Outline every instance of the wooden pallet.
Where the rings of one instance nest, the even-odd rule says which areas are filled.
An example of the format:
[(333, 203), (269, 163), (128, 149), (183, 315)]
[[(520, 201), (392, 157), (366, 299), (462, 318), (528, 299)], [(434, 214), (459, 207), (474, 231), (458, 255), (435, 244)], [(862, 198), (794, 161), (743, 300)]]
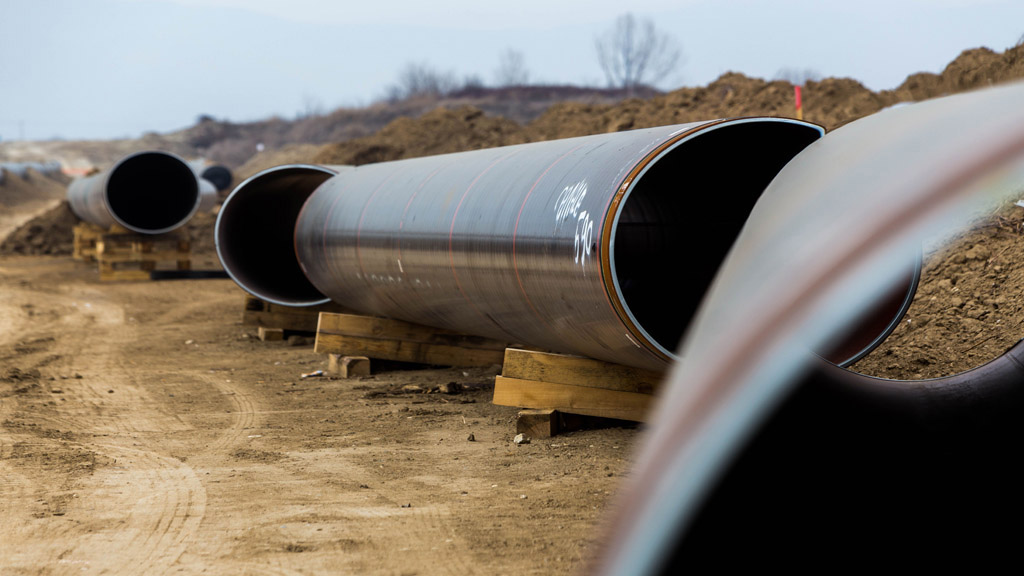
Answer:
[(316, 332), (320, 312), (344, 313), (346, 309), (332, 302), (310, 307), (293, 307), (270, 303), (251, 295), (245, 294), (242, 321), (243, 325), (262, 327), (265, 335), (273, 331), (283, 331), (302, 333), (311, 335)]
[(583, 357), (509, 348), (505, 350), (501, 376), (496, 376), (493, 403), (499, 405), (549, 411), (545, 414), (527, 414), (532, 418), (549, 419), (555, 426), (556, 412), (575, 415), (641, 422), (646, 421), (653, 399), (653, 393), (665, 375), (661, 373), (614, 364)]
[(87, 222), (82, 222), (73, 227), (73, 258), (88, 262), (96, 262), (96, 244), (102, 235), (108, 232), (108, 230)]
[(190, 252), (190, 243), (187, 235), (180, 231), (157, 235), (146, 235), (123, 231), (112, 231), (100, 235), (95, 244), (95, 257), (98, 263), (101, 281), (149, 280), (151, 272), (165, 263), (174, 264), (178, 270), (187, 270), (191, 268)]
[[(314, 351), (333, 355), (443, 366), (481, 366), (500, 365), (504, 357), (504, 351), (508, 343), (392, 319), (358, 315), (320, 312)], [(340, 358), (331, 358), (337, 363)]]

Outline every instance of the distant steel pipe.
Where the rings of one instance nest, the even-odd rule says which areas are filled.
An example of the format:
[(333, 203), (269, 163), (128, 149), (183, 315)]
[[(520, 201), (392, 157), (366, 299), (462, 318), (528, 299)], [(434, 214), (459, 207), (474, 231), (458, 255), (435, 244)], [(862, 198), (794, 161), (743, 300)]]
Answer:
[(670, 363), (684, 330), (761, 192), (789, 160), (824, 134), (817, 125), (781, 118), (742, 118), (676, 125), (367, 165), (336, 175), (319, 186), (306, 203), (295, 227), (297, 257), (312, 286), (329, 298), (355, 310), (651, 369), (663, 369)]
[(210, 212), (217, 204), (219, 199), (218, 190), (214, 184), (204, 178), (198, 178), (200, 197), (200, 203), (197, 212)]
[(231, 171), (223, 165), (211, 164), (204, 159), (200, 158), (187, 161), (192, 168), (198, 178), (204, 179), (208, 181), (214, 186), (216, 191), (227, 190), (231, 185), (233, 178)]
[(309, 283), (301, 269), (294, 248), (295, 223), (303, 204), (320, 184), (338, 173), (352, 168), (348, 166), (324, 166), (300, 164), (292, 164), (274, 167), (255, 174), (238, 185), (221, 206), (215, 226), (215, 243), (219, 259), (230, 276), (244, 290), (268, 302), (293, 306), (308, 306), (325, 303), (330, 300)]
[(159, 151), (143, 151), (123, 157), (109, 170), (72, 181), (68, 188), (67, 197), (72, 211), (82, 220), (104, 227), (109, 227), (116, 223), (132, 231), (147, 234), (160, 234), (176, 229), (189, 220), (197, 210), (201, 200), (199, 182), (190, 166), (175, 154)]
[[(0, 171), (5, 171), (17, 175), (22, 178), (27, 178), (30, 169), (45, 175), (50, 175), (61, 171), (61, 164), (57, 161), (48, 161), (46, 162), (14, 162), (0, 163)], [(2, 182), (2, 177), (0, 177), (0, 182)]]
[(204, 179), (212, 183), (217, 191), (221, 191), (228, 190), (232, 184), (233, 178), (231, 171), (226, 167), (222, 165), (218, 165), (214, 164), (203, 167), (199, 174)]

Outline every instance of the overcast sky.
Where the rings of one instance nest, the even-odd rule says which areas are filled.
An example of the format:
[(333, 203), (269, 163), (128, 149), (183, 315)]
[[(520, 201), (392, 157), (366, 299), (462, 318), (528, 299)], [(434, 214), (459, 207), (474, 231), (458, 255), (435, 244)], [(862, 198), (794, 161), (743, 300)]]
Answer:
[(519, 51), (534, 82), (605, 85), (593, 43), (627, 7), (639, 18), (649, 18), (678, 41), (685, 58), (677, 73), (659, 86), (664, 89), (707, 84), (728, 70), (771, 79), (783, 68), (812, 69), (824, 76), (852, 77), (874, 90), (896, 87), (909, 74), (921, 71), (938, 72), (964, 49), (984, 46), (1002, 52), (1024, 36), (1024, 0), (629, 0), (517, 0), (513, 2), (439, 0), (0, 0), (0, 139), (102, 139), (138, 136), (146, 131), (167, 132), (190, 126), (201, 113), (232, 121), (249, 121), (277, 115), (288, 119), (312, 107), (328, 111), (341, 106), (361, 106), (380, 98), (407, 62), (424, 63), (462, 78), (473, 74), (492, 82), (502, 51)]

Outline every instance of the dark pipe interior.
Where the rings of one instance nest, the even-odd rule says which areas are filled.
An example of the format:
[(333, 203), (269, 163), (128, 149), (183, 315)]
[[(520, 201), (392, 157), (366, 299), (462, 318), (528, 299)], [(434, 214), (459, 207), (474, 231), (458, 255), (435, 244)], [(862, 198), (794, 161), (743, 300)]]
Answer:
[(183, 161), (169, 154), (158, 152), (145, 152), (128, 157), (115, 166), (108, 179), (106, 190), (108, 206), (114, 218), (131, 230), (149, 233), (165, 232), (184, 224), (194, 213), (198, 205), (199, 193), (198, 181), (192, 169)]
[(717, 271), (762, 192), (785, 164), (820, 136), (820, 131), (805, 125), (780, 122), (749, 122), (723, 126), (700, 135), (679, 145), (653, 164), (636, 184), (624, 204), (617, 224), (613, 257), (616, 275), (624, 303), (639, 324), (653, 339), (667, 350), (674, 351)]
[(274, 303), (297, 306), (313, 305), (325, 302), (326, 298), (308, 281), (299, 264), (294, 247), (294, 228), (303, 204), (319, 185), (335, 173), (328, 170), (310, 166), (288, 166), (264, 172), (243, 183), (231, 194), (218, 215), (216, 238), (218, 254), (224, 267), (240, 286), (261, 299)]
[(219, 191), (227, 190), (230, 186), (233, 180), (232, 172), (227, 167), (220, 165), (211, 165), (202, 170), (201, 177), (211, 182), (216, 188)]
[[(978, 573), (994, 572), (981, 566), (1003, 566), (1019, 561), (1019, 531), (1013, 528), (1024, 514), (1024, 471), (1016, 457), (1024, 430), (1024, 345), (1018, 344), (998, 360), (969, 372), (929, 382), (928, 387), (896, 381), (886, 391), (878, 385), (882, 382), (825, 365), (806, 377), (754, 433), (705, 498), (689, 528), (676, 541), (660, 573), (667, 575), (707, 566), (722, 574), (749, 566), (752, 560), (762, 566), (777, 565), (798, 573), (830, 572), (829, 566), (844, 568), (913, 567), (913, 573), (946, 572), (950, 565), (970, 566)], [(723, 548), (743, 553), (722, 553)]]

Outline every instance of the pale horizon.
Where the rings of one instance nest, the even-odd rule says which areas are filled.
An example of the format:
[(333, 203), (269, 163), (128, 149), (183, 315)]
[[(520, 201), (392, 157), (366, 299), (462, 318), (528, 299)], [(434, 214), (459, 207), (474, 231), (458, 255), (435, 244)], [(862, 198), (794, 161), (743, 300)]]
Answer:
[[(511, 13), (506, 5), (448, 0), (427, 4), (398, 0), (358, 3), (317, 0), (7, 0), (0, 4), (0, 23), (6, 24), (0, 43), (0, 68), (6, 78), (0, 96), (0, 140), (99, 139), (136, 138), (147, 132), (167, 133), (192, 126), (201, 114), (233, 122), (251, 122), (275, 117), (294, 118), (312, 108), (325, 113), (343, 107), (362, 107), (381, 99), (406, 64), (421, 63), (463, 79), (474, 74), (490, 85), (502, 53), (510, 49), (521, 53), (532, 83), (606, 87), (593, 43), (624, 11), (621, 4), (605, 1), (519, 2)], [(790, 0), (768, 3), (755, 0), (639, 0), (629, 5), (634, 16), (650, 19), (682, 47), (682, 65), (657, 87), (663, 90), (706, 85), (728, 71), (771, 80), (783, 69), (811, 70), (823, 77), (852, 78), (874, 91), (896, 88), (907, 76), (920, 72), (938, 73), (964, 50), (983, 47), (1001, 53), (1024, 36), (1024, 2), (1001, 0), (869, 0), (853, 4)]]

